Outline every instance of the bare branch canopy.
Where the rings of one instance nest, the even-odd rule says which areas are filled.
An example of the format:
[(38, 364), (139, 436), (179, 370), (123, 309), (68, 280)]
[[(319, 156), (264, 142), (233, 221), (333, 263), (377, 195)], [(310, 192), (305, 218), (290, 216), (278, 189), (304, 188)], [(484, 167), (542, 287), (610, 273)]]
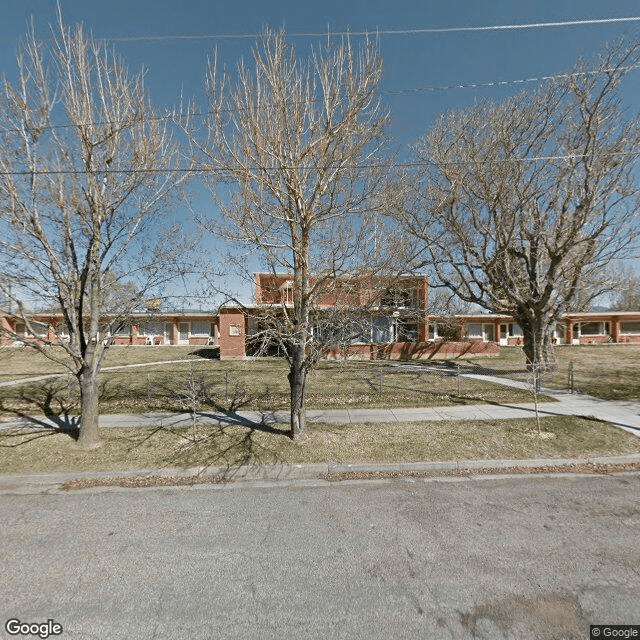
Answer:
[[(81, 391), (80, 445), (91, 446), (97, 442), (97, 374), (110, 336), (141, 301), (174, 275), (180, 262), (167, 243), (162, 248), (163, 228), (162, 216), (179, 180), (176, 171), (178, 156), (166, 122), (156, 117), (144, 87), (143, 72), (130, 76), (122, 60), (108, 48), (83, 33), (82, 26), (66, 27), (61, 19), (49, 41), (39, 41), (31, 31), (18, 54), (18, 79), (13, 83), (5, 78), (0, 99), (0, 267), (3, 277), (0, 288), (14, 303), (27, 326), (31, 309), (50, 310), (55, 341), (67, 355), (57, 358), (77, 376)], [(51, 358), (61, 351), (47, 349), (48, 339), (32, 343)], [(113, 304), (116, 288), (119, 292), (117, 310)]]
[[(308, 349), (312, 339), (310, 314), (331, 279), (353, 270), (366, 246), (367, 230), (374, 212), (374, 198), (383, 173), (377, 160), (388, 115), (382, 107), (377, 93), (383, 67), (377, 44), (367, 41), (358, 50), (346, 39), (313, 49), (306, 58), (301, 58), (282, 32), (266, 31), (254, 50), (253, 65), (239, 64), (233, 83), (211, 63), (207, 80), (209, 103), (208, 137), (200, 139), (189, 126), (195, 151), (210, 166), (214, 195), (225, 222), (215, 230), (241, 245), (253, 247), (269, 271), (293, 274), (293, 306), (281, 308), (281, 341), (290, 365), (292, 436), (304, 430), (304, 384), (312, 360)], [(225, 191), (218, 188), (222, 179), (229, 186)]]
[(639, 63), (639, 48), (622, 42), (606, 49), (592, 67), (580, 62), (573, 73), (548, 83), (536, 92), (519, 94), (499, 103), (485, 101), (466, 110), (443, 115), (427, 135), (414, 145), (415, 157), (422, 167), (409, 181), (415, 188), (397, 208), (406, 231), (424, 242), (424, 249), (437, 278), (460, 298), (494, 312), (511, 313), (524, 330), (527, 360), (543, 367), (554, 367), (551, 331), (554, 321), (572, 305), (582, 284), (595, 282), (611, 259), (620, 258), (635, 247), (638, 236), (638, 197), (636, 157), (640, 149), (638, 118), (624, 119), (617, 92), (628, 70)]

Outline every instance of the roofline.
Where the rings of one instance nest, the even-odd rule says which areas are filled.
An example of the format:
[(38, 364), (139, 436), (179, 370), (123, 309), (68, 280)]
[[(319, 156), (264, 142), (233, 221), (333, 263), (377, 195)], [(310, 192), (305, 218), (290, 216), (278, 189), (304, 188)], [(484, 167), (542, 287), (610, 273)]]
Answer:
[[(154, 310), (152, 311), (138, 311), (122, 314), (122, 318), (147, 318), (156, 316), (159, 317), (218, 317), (219, 311), (187, 310), (178, 310), (158, 311)], [(25, 314), (28, 318), (64, 318), (62, 312), (32, 312)], [(19, 319), (23, 316), (15, 313), (8, 313), (0, 310), (0, 315)], [(118, 314), (101, 314), (100, 318), (119, 317)]]
[[(400, 274), (394, 273), (383, 273), (376, 273), (375, 275), (386, 277), (410, 278), (414, 277), (417, 278), (429, 278), (429, 275), (425, 273), (421, 274), (405, 273)], [(293, 278), (295, 273), (289, 272), (275, 272), (255, 271), (254, 276), (266, 275), (267, 276), (284, 277)], [(336, 278), (345, 277), (356, 277), (363, 274), (359, 272), (350, 273), (349, 271), (335, 276)], [(324, 275), (321, 273), (319, 274), (310, 274), (311, 279), (312, 278), (318, 275)], [(366, 275), (372, 275), (373, 270)]]
[[(571, 312), (562, 314), (559, 319), (570, 319), (574, 318), (578, 319), (582, 318), (599, 317), (625, 316), (630, 315), (640, 315), (640, 310), (634, 311), (585, 312)], [(429, 318), (436, 320), (441, 319), (448, 319), (452, 318), (465, 319), (472, 319), (485, 318), (489, 319), (510, 318), (514, 318), (513, 314), (506, 312), (504, 313), (488, 313), (466, 314), (455, 314), (449, 315), (433, 314), (429, 314)]]

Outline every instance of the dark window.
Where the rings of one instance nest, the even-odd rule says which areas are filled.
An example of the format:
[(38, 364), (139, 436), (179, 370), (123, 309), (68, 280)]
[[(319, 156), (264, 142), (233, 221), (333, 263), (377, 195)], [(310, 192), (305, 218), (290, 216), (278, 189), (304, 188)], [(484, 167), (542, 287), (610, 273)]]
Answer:
[(400, 289), (392, 289), (384, 293), (381, 298), (381, 307), (402, 308), (409, 308), (413, 306), (413, 298), (412, 291)]

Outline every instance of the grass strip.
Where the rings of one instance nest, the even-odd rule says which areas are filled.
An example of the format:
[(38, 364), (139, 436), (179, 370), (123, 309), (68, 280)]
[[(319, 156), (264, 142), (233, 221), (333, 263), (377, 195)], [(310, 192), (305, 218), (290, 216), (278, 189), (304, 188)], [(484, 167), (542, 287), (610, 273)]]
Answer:
[[(362, 480), (389, 480), (407, 478), (424, 478), (454, 476), (513, 474), (546, 474), (573, 473), (603, 475), (636, 471), (640, 471), (640, 462), (636, 463), (614, 463), (610, 464), (592, 463), (529, 467), (492, 467), (467, 469), (435, 470), (422, 472), (408, 471), (396, 471), (347, 472), (319, 474), (318, 478), (331, 482)], [(104, 487), (145, 488), (223, 484), (234, 481), (230, 478), (223, 476), (165, 476), (152, 475), (146, 476), (111, 477), (105, 478), (79, 478), (63, 483), (59, 488), (66, 491)]]
[(0, 473), (27, 473), (61, 471), (117, 471), (139, 469), (231, 467), (268, 464), (413, 462), (445, 460), (565, 458), (587, 459), (591, 457), (640, 453), (640, 438), (598, 420), (574, 416), (555, 416), (541, 418), (543, 437), (537, 436), (535, 419), (388, 423), (310, 424), (305, 440), (293, 441), (289, 438), (287, 425), (196, 425), (195, 430), (190, 427), (110, 428), (101, 430), (102, 447), (89, 451), (79, 449), (70, 434), (50, 429), (16, 429), (0, 431)]

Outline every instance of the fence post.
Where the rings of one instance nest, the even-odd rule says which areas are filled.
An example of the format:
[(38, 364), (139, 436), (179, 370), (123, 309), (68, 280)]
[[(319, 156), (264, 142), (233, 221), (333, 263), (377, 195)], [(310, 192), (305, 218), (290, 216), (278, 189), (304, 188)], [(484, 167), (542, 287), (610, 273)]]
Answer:
[(568, 384), (570, 391), (571, 394), (575, 393), (574, 392), (574, 362), (570, 360), (568, 370)]
[(456, 373), (457, 393), (458, 398), (460, 395), (460, 364), (456, 362)]

